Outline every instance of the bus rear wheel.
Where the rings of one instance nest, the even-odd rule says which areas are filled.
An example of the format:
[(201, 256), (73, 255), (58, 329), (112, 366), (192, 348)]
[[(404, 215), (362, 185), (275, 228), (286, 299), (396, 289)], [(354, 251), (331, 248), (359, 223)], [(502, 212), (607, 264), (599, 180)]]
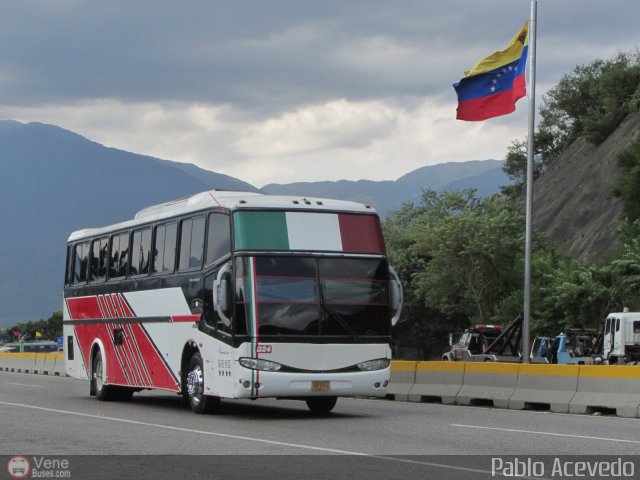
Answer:
[(220, 401), (218, 397), (208, 396), (204, 394), (204, 374), (202, 358), (200, 354), (196, 352), (192, 356), (189, 363), (189, 367), (186, 379), (186, 395), (188, 399), (190, 407), (192, 411), (199, 414), (210, 413), (214, 412), (219, 406)]
[(110, 401), (116, 399), (117, 395), (116, 387), (105, 384), (105, 370), (102, 355), (100, 350), (98, 350), (94, 358), (93, 363), (91, 386), (90, 391), (95, 393), (96, 398), (100, 401)]
[(335, 406), (337, 402), (337, 397), (333, 396), (331, 397), (311, 397), (306, 400), (306, 403), (311, 413), (316, 414), (325, 414), (330, 412)]

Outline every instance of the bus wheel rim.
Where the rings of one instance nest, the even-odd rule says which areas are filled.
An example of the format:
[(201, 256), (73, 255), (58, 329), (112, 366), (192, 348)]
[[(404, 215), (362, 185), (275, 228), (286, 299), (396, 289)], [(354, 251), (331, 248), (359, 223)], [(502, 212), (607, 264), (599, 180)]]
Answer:
[(189, 373), (187, 377), (187, 389), (189, 396), (196, 405), (201, 401), (203, 389), (203, 378), (202, 371), (200, 366), (195, 366)]
[(103, 366), (101, 357), (99, 357), (96, 362), (95, 370), (94, 372), (94, 376), (96, 387), (98, 391), (102, 390), (103, 386)]

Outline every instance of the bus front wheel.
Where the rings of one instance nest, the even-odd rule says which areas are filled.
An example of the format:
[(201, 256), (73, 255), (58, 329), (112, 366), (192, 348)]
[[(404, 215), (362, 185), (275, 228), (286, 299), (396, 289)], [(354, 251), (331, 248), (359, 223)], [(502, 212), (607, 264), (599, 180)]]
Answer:
[(192, 356), (189, 363), (189, 367), (186, 382), (186, 393), (190, 407), (194, 412), (200, 414), (207, 413), (211, 413), (218, 408), (220, 401), (218, 397), (208, 396), (204, 394), (204, 374), (202, 358), (200, 354), (196, 352)]
[(311, 413), (316, 414), (325, 414), (330, 412), (335, 406), (337, 402), (337, 397), (333, 396), (334, 397), (311, 397), (306, 400), (306, 403)]

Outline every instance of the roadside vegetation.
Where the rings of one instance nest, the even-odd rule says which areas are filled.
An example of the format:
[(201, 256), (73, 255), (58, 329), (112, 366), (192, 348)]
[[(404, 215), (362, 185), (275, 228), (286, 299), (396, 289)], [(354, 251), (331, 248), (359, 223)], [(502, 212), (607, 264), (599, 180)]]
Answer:
[[(449, 334), (478, 323), (507, 325), (522, 309), (524, 281), (524, 239), (525, 225), (523, 195), (526, 172), (526, 139), (514, 141), (508, 150), (503, 169), (515, 183), (503, 189), (502, 194), (485, 199), (477, 198), (472, 190), (440, 193), (424, 190), (420, 204), (407, 203), (383, 223), (390, 261), (401, 277), (405, 294), (403, 321), (395, 329), (394, 341), (397, 355), (415, 358), (438, 358), (447, 347)], [(532, 263), (532, 299), (531, 330), (533, 334), (555, 335), (570, 327), (597, 328), (608, 312), (624, 308), (640, 309), (640, 162), (640, 135), (632, 146), (619, 154), (619, 163), (622, 170), (621, 180), (612, 194), (622, 198), (625, 217), (619, 221), (618, 235), (623, 248), (586, 263), (561, 255), (539, 234), (534, 235)], [(579, 137), (595, 144), (602, 143), (628, 116), (640, 111), (640, 53), (631, 54), (620, 54), (610, 60), (597, 60), (586, 66), (578, 66), (546, 94), (540, 109), (541, 120), (535, 134), (535, 176), (539, 176)]]
[(21, 336), (28, 340), (50, 340), (54, 341), (63, 334), (62, 323), (62, 311), (54, 311), (47, 320), (42, 319), (35, 321), (21, 322), (9, 327), (0, 330), (0, 338), (5, 342), (12, 342), (18, 340)]

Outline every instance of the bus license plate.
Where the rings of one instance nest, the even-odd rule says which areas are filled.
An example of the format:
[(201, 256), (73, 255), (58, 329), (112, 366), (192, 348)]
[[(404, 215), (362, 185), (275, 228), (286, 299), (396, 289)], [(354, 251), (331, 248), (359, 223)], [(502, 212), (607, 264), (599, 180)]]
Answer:
[(314, 391), (329, 391), (330, 389), (330, 381), (312, 381), (311, 384), (311, 390)]

